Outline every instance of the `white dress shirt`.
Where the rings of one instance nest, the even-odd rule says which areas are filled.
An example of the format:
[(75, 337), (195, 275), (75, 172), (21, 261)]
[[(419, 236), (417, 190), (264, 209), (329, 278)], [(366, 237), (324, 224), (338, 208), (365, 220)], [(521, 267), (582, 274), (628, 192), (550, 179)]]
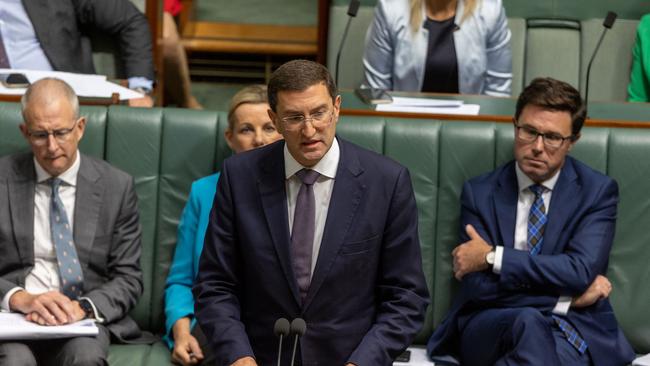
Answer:
[[(311, 266), (311, 276), (313, 274), (317, 260), (322, 239), (335, 178), (340, 157), (340, 149), (336, 137), (330, 148), (320, 161), (312, 167), (308, 168), (316, 171), (321, 174), (313, 186), (315, 201), (315, 228)], [(292, 157), (285, 143), (284, 154), (287, 200), (289, 231), (292, 232), (293, 222), (297, 197), (302, 181), (294, 174), (305, 168)]]
[[(517, 163), (515, 166), (519, 190), (515, 225), (514, 248), (517, 250), (528, 250), (527, 240), (528, 238), (528, 220), (529, 212), (535, 200), (535, 196), (529, 187), (535, 184), (520, 168)], [(550, 211), (552, 192), (561, 172), (561, 168), (555, 175), (540, 184), (545, 188), (542, 196), (547, 216)], [(570, 296), (560, 296), (560, 297), (553, 312), (560, 315), (566, 315), (569, 309), (572, 299)], [(499, 274), (502, 268), (503, 254), (503, 246), (496, 245), (495, 250), (495, 259), (493, 267), (493, 272)]]
[[(24, 290), (31, 294), (38, 294), (50, 291), (60, 291), (60, 280), (55, 247), (51, 238), (50, 221), (49, 217), (52, 191), (48, 181), (52, 176), (43, 169), (34, 157), (34, 162), (37, 183), (35, 187), (34, 208), (34, 266), (25, 279), (25, 288), (16, 287), (7, 292), (2, 301), (1, 307), (3, 311), (10, 311), (9, 300), (13, 294), (20, 290)], [(75, 160), (70, 168), (58, 176), (62, 183), (59, 188), (59, 195), (64, 207), (72, 232), (74, 232), (74, 219), (77, 178), (80, 166), (81, 154), (77, 151)], [(81, 297), (81, 299), (86, 299), (90, 302), (97, 320), (102, 321), (94, 304), (89, 298)]]

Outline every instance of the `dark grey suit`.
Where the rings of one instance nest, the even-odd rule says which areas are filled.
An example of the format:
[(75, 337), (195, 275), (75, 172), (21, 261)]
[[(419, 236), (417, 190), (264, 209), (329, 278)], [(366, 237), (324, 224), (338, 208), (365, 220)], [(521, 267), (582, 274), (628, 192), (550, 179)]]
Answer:
[(104, 34), (119, 41), (119, 50), (126, 77), (143, 77), (154, 81), (154, 74), (151, 38), (146, 17), (128, 0), (63, 0), (51, 1), (45, 0), (21, 0), (35, 30), (36, 35), (48, 59), (55, 70), (80, 73), (95, 73), (89, 39), (86, 36), (90, 30)]
[[(128, 342), (141, 336), (138, 326), (127, 314), (134, 306), (143, 290), (142, 277), (139, 262), (141, 252), (140, 239), (141, 235), (136, 196), (132, 177), (103, 161), (82, 155), (77, 181), (74, 221), (74, 240), (84, 277), (84, 296), (90, 298), (104, 319), (108, 329), (117, 339)], [(36, 177), (32, 153), (24, 153), (0, 158), (0, 299), (15, 286), (24, 286), (26, 276), (34, 266), (34, 201)]]

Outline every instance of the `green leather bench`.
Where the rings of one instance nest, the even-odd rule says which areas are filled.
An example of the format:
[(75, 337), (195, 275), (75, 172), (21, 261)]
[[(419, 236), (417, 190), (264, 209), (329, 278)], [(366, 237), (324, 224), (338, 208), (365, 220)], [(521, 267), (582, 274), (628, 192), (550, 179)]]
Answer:
[[(135, 176), (143, 230), (142, 266), (146, 291), (131, 314), (142, 328), (158, 334), (163, 332), (163, 290), (176, 239), (176, 227), (192, 181), (213, 172), (230, 153), (222, 135), (228, 121), (224, 112), (197, 111), (173, 109), (136, 109), (120, 106), (103, 107), (82, 107), (81, 112), (90, 119), (80, 148), (84, 153), (102, 158)], [(397, 160), (410, 169), (419, 211), (419, 226), (424, 268), (432, 298), (424, 328), (415, 343), (424, 344), (449, 307), (457, 283), (452, 276), (450, 253), (458, 238), (459, 195), (464, 180), (495, 168), (511, 158), (513, 133), (511, 124), (497, 123), (343, 116), (338, 127), (341, 136)], [(572, 155), (615, 178), (620, 186), (621, 197), (615, 244), (611, 254), (608, 274), (614, 286), (612, 301), (622, 327), (638, 353), (650, 353), (650, 319), (647, 315), (647, 305), (650, 301), (650, 233), (646, 226), (650, 221), (650, 158), (650, 129), (633, 129), (586, 128)], [(169, 353), (161, 341), (152, 346), (112, 345), (109, 356), (111, 365), (161, 365), (169, 363)], [(26, 149), (27, 145), (16, 127), (21, 121), (19, 103), (0, 103), (0, 156)]]

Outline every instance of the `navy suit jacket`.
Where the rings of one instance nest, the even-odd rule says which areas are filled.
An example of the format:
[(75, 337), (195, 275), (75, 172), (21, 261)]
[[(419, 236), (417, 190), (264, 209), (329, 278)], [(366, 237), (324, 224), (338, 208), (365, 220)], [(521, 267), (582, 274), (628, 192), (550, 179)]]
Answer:
[[(394, 358), (408, 346), (422, 325), (428, 300), (428, 292), (422, 270), (417, 227), (417, 211), (409, 174), (405, 168), (391, 160), (338, 138), (341, 154), (318, 258), (305, 303), (301, 304), (298, 287), (291, 265), (283, 151), (284, 141), (231, 157), (224, 162), (207, 233), (194, 291), (196, 316), (216, 352), (218, 365), (228, 365), (240, 357), (254, 355), (259, 365), (275, 365), (278, 342), (272, 331), (277, 318), (303, 318), (307, 324), (306, 334), (301, 338), (297, 365), (344, 365), (348, 360), (359, 365), (391, 365)], [(284, 342), (283, 363), (288, 365), (293, 338)]]
[[(458, 316), (483, 309), (497, 307), (534, 307), (550, 315), (560, 295), (578, 296), (586, 290), (598, 274), (606, 274), (614, 234), (618, 199), (618, 187), (615, 181), (571, 157), (567, 157), (554, 190), (549, 208), (543, 246), (539, 255), (531, 256), (528, 252), (514, 249), (514, 237), (518, 195), (518, 185), (513, 161), (488, 174), (472, 179), (465, 183), (461, 199), (461, 243), (469, 240), (463, 227), (471, 223), (490, 245), (504, 245), (504, 251), (501, 274), (497, 275), (490, 270), (469, 274), (463, 278), (460, 289), (448, 314), (429, 341), (428, 350), (431, 356), (458, 355)], [(619, 328), (609, 300), (605, 299), (583, 309), (571, 308), (566, 317), (579, 331), (587, 343), (595, 366), (627, 365), (634, 357), (634, 352)]]

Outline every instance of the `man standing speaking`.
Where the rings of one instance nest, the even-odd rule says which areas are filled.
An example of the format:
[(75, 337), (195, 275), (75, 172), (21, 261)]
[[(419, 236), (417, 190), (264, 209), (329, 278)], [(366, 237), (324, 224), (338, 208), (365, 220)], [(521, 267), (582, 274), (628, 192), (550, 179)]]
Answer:
[[(417, 210), (409, 174), (406, 168), (387, 158), (354, 145), (335, 135), (341, 99), (327, 69), (312, 61), (296, 60), (284, 64), (273, 73), (268, 87), (271, 118), (285, 140), (227, 159), (224, 163), (216, 194), (194, 292), (198, 322), (214, 346), (219, 365), (270, 365), (276, 362), (278, 341), (273, 334), (274, 322), (279, 318), (303, 318), (307, 324), (307, 331), (301, 338), (296, 358), (299, 365), (389, 365), (410, 343), (421, 327), (429, 300), (422, 269), (417, 227)], [(289, 364), (292, 342), (284, 342), (283, 364)]]

